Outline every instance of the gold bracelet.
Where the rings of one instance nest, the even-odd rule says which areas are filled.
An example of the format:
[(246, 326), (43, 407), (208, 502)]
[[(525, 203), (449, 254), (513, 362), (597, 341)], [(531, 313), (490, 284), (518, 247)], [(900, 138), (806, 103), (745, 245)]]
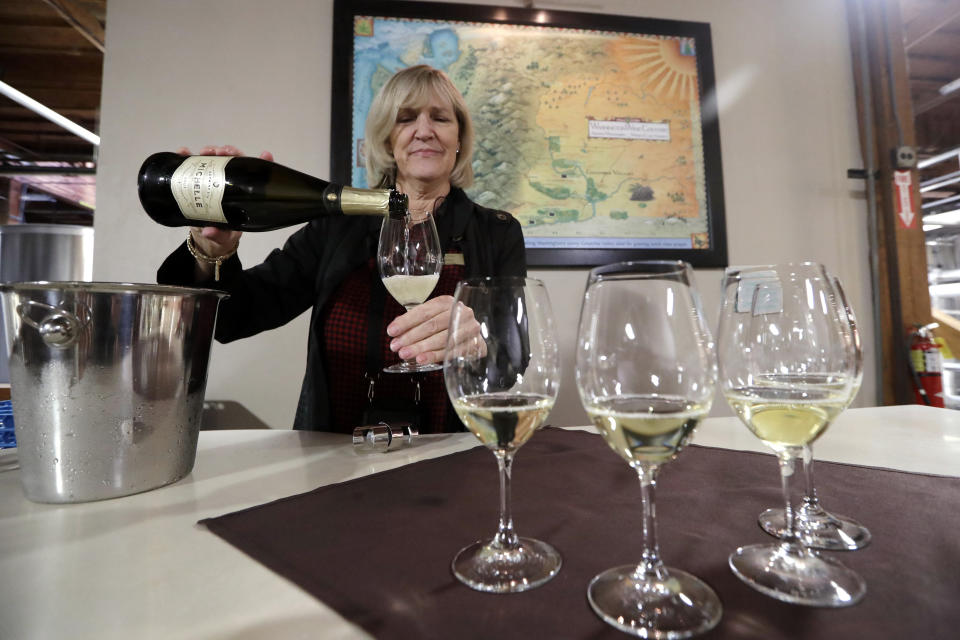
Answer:
[(201, 262), (214, 265), (214, 280), (219, 282), (220, 276), (220, 267), (222, 263), (231, 257), (236, 253), (239, 244), (232, 250), (226, 254), (216, 257), (212, 257), (202, 252), (196, 245), (193, 237), (192, 232), (188, 232), (187, 245), (188, 250), (195, 259)]

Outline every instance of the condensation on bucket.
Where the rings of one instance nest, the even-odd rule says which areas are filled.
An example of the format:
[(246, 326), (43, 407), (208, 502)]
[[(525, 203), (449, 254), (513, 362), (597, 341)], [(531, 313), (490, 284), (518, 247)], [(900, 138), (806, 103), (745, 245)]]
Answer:
[[(207, 306), (166, 294), (161, 300), (142, 300), (142, 293), (132, 297), (111, 291), (100, 295), (121, 296), (118, 300), (93, 301), (90, 307), (113, 310), (105, 322), (94, 312), (83, 340), (68, 348), (53, 349), (37, 338), (31, 327), (20, 326), (10, 360), (11, 386), (23, 488), (28, 499), (40, 502), (75, 502), (104, 499), (141, 492), (177, 481), (189, 473), (194, 463), (206, 378), (206, 372), (218, 295), (209, 296)], [(119, 329), (111, 323), (119, 317), (133, 326)], [(10, 306), (4, 299), (5, 321)]]
[[(183, 478), (193, 467), (198, 430), (197, 417), (202, 409), (202, 397), (189, 401), (179, 394), (167, 399), (149, 401), (137, 397), (123, 380), (105, 367), (87, 369), (79, 380), (69, 365), (58, 362), (43, 367), (39, 381), (19, 380), (24, 368), (13, 366), (11, 383), (14, 388), (25, 388), (29, 385), (46, 391), (33, 402), (15, 401), (17, 432), (22, 468), (32, 478), (31, 486), (25, 487), (29, 497), (45, 501), (51, 492), (67, 501), (95, 500), (144, 491)], [(124, 387), (123, 391), (104, 391)]]

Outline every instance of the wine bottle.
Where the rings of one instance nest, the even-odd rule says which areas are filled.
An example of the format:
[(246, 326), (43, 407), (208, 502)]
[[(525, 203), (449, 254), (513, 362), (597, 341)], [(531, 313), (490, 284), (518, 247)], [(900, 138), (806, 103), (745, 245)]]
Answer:
[(242, 231), (265, 231), (306, 222), (318, 217), (341, 215), (388, 215), (395, 217), (407, 215), (408, 197), (392, 189), (359, 189), (328, 182), (261, 158), (221, 156), (184, 156), (167, 151), (149, 156), (141, 166), (138, 178), (138, 193), (143, 208), (154, 221), (166, 226), (212, 226)]

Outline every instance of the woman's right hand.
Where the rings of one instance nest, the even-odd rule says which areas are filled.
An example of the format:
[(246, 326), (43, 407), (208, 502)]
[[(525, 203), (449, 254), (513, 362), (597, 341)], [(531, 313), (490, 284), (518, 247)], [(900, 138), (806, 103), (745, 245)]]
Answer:
[[(190, 231), (194, 244), (199, 251), (211, 258), (215, 258), (234, 252), (238, 246), (242, 232), (222, 229), (215, 227), (210, 226), (206, 227), (192, 227)], [(220, 156), (244, 156), (243, 152), (231, 145), (219, 146), (208, 145), (202, 148), (197, 155)], [(273, 161), (273, 154), (266, 151), (261, 153), (259, 157), (266, 160)], [(176, 151), (181, 155), (193, 155), (187, 147), (182, 147)]]

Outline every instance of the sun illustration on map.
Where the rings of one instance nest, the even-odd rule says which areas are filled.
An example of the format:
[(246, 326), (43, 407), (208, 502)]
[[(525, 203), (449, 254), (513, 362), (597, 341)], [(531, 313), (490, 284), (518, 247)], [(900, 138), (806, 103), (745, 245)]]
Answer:
[(627, 68), (644, 79), (641, 88), (662, 98), (688, 100), (696, 96), (698, 84), (696, 60), (693, 38), (661, 38), (653, 39), (632, 40), (614, 45), (614, 56)]

